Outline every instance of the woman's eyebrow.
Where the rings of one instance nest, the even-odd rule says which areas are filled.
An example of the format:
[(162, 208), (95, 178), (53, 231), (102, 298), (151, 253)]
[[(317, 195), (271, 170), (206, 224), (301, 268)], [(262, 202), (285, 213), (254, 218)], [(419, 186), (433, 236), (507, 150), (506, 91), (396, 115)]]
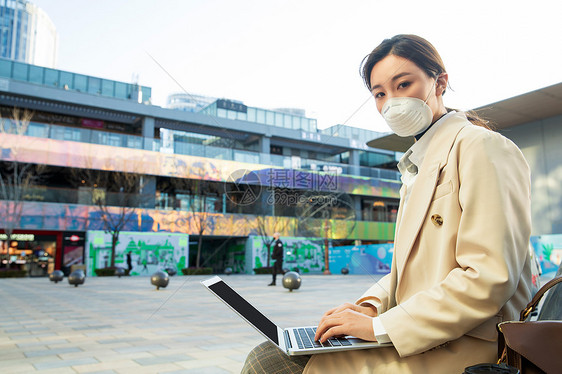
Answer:
[[(391, 78), (389, 80), (392, 80), (393, 82), (400, 78), (404, 76), (411, 75), (413, 75), (413, 73), (407, 72), (402, 72), (397, 74)], [(377, 84), (371, 88), (371, 91), (373, 91), (378, 88), (382, 87), (382, 84)], [(389, 81), (387, 80), (387, 81), (385, 83)]]

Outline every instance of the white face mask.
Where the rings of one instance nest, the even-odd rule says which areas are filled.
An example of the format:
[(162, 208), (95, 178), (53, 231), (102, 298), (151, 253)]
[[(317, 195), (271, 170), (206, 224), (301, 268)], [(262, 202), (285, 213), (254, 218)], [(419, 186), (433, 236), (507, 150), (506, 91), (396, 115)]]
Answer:
[(388, 99), (383, 106), (381, 114), (392, 131), (401, 137), (405, 137), (414, 136), (423, 132), (430, 126), (433, 118), (433, 113), (431, 109), (426, 103), (430, 94), (429, 94), (425, 101), (417, 98), (409, 97), (396, 97)]

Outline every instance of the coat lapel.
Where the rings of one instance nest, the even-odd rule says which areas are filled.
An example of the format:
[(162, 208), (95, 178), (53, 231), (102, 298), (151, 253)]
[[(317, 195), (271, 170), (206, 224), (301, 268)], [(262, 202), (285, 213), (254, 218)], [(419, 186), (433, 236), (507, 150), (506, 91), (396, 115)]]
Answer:
[(457, 135), (464, 126), (469, 125), (464, 113), (457, 113), (442, 123), (430, 143), (416, 179), (407, 204), (404, 209), (403, 201), (401, 196), (399, 220), (397, 224), (394, 255), (396, 259), (397, 274), (399, 285), (405, 266), (426, 216), (429, 207), (439, 178), (440, 171), (446, 163), (451, 148)]

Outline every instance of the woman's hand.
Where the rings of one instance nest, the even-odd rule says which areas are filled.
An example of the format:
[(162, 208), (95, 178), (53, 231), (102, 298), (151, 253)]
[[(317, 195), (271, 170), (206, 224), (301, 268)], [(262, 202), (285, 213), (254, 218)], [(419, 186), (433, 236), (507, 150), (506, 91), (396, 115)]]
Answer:
[(346, 303), (326, 312), (323, 316), (319, 324), (316, 332), (315, 339), (324, 342), (328, 339), (335, 336), (340, 336), (351, 335), (364, 340), (372, 341), (376, 341), (373, 330), (372, 323), (372, 317), (376, 317), (377, 313), (374, 307), (361, 306), (349, 303)]

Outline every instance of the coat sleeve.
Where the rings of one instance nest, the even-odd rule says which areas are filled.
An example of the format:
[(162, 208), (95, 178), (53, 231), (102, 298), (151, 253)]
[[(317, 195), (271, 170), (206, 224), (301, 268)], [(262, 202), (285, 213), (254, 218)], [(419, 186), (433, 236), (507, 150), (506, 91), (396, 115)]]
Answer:
[(391, 285), (391, 274), (389, 273), (382, 278), (375, 284), (368, 289), (356, 302), (357, 305), (366, 304), (373, 306), (377, 309), (377, 314), (379, 315), (388, 309), (389, 302), (390, 296), (390, 292), (394, 292), (390, 289)]
[[(499, 134), (487, 131), (471, 131), (470, 135), (458, 138), (457, 154), (459, 183), (458, 200), (462, 211), (455, 243), (451, 243), (458, 266), (452, 269), (443, 280), (430, 288), (419, 292), (380, 315), (381, 321), (400, 356), (407, 356), (419, 353), (458, 338), (494, 317), (515, 293), (526, 259), (531, 226), (529, 168), (520, 150), (510, 141)], [(425, 247), (417, 250), (430, 250)]]

